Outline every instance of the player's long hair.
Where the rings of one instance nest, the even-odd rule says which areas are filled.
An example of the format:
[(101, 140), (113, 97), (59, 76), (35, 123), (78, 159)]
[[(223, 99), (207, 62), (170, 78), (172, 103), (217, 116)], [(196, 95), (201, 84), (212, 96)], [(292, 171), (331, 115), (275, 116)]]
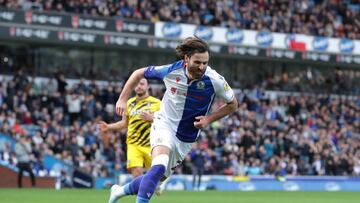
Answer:
[(192, 37), (190, 37), (183, 40), (176, 48), (176, 56), (178, 60), (183, 59), (186, 54), (189, 57), (196, 53), (200, 53), (209, 52), (209, 48), (207, 43), (203, 40), (199, 38), (196, 36)]

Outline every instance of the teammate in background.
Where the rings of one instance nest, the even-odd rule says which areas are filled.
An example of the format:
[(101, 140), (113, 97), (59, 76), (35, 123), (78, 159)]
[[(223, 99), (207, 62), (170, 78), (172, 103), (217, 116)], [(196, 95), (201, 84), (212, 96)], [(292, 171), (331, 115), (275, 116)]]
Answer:
[[(209, 56), (209, 49), (206, 42), (196, 37), (191, 37), (186, 39), (180, 44), (176, 48), (178, 60), (174, 63), (161, 66), (151, 66), (134, 71), (125, 85), (121, 94), (116, 104), (116, 112), (120, 115), (126, 112), (127, 107), (126, 102), (129, 97), (131, 92), (142, 78), (163, 80), (166, 87), (166, 91), (162, 100), (160, 111), (155, 114), (153, 123), (151, 128), (150, 137), (152, 162), (150, 170), (145, 174), (136, 178), (124, 186), (112, 185), (109, 203), (115, 203), (117, 199), (126, 195), (137, 195), (136, 203), (145, 203), (149, 202), (159, 182), (163, 176), (169, 177), (174, 169), (179, 165), (192, 148), (192, 144), (197, 140), (201, 130), (207, 126), (212, 122), (221, 118), (233, 112), (237, 107), (237, 101), (232, 90), (223, 77), (214, 70), (208, 66)], [(216, 94), (227, 102), (209, 115), (210, 108)]]
[(153, 120), (153, 113), (160, 109), (160, 100), (149, 95), (148, 91), (149, 89), (148, 81), (145, 79), (141, 79), (135, 89), (136, 97), (130, 98), (127, 102), (127, 110), (122, 120), (115, 123), (109, 124), (101, 120), (99, 126), (101, 132), (105, 132), (109, 130), (121, 130), (127, 128), (127, 137), (126, 141), (127, 145), (127, 168), (135, 178), (143, 174), (143, 168), (150, 169), (151, 164), (150, 147), (150, 130), (151, 124)]

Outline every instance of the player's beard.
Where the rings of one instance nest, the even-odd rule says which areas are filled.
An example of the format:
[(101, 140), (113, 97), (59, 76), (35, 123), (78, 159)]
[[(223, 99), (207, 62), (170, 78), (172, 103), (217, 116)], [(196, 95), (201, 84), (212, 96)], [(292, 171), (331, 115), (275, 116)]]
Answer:
[(200, 79), (203, 75), (205, 72), (206, 71), (192, 71), (194, 72), (190, 72), (192, 79)]
[(146, 91), (140, 91), (136, 92), (136, 95), (139, 97), (141, 97), (145, 95), (146, 93)]
[(204, 74), (206, 70), (206, 67), (203, 71), (198, 69), (197, 67), (193, 67), (189, 66), (188, 68), (188, 72), (190, 75), (191, 79), (200, 79)]

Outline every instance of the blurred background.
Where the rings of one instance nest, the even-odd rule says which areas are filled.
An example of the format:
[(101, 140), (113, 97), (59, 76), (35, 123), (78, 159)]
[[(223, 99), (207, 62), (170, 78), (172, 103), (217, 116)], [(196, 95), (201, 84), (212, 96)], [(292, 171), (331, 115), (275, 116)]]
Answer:
[[(356, 0), (219, 0), (157, 0), (0, 0), (0, 172), (1, 176), (0, 187), (17, 187), (18, 158), (14, 152), (16, 143), (22, 142), (29, 146), (29, 161), (36, 180), (36, 187), (65, 187), (106, 188), (115, 183), (123, 183), (131, 179), (126, 169), (126, 131), (111, 133), (100, 133), (97, 127), (97, 121), (115, 122), (121, 119), (114, 112), (115, 104), (125, 82), (134, 69), (151, 65), (161, 65), (175, 62), (174, 48), (182, 39), (195, 35), (209, 42), (211, 51), (209, 65), (223, 75), (236, 93), (239, 103), (237, 111), (228, 117), (213, 123), (203, 131), (192, 151), (167, 184), (167, 190), (344, 190), (360, 191), (360, 2)], [(161, 98), (165, 89), (162, 84), (151, 80), (151, 95)], [(200, 185), (193, 184), (193, 173), (200, 167), (204, 174)], [(26, 174), (24, 187), (32, 186)], [(214, 103), (213, 109), (224, 104), (219, 100)]]

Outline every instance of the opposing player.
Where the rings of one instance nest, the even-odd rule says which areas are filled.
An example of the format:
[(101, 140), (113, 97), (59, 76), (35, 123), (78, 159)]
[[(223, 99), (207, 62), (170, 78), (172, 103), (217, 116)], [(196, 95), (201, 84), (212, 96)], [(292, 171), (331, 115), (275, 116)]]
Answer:
[(127, 169), (132, 173), (133, 177), (137, 177), (143, 174), (143, 168), (150, 169), (151, 164), (150, 147), (150, 136), (149, 136), (151, 124), (153, 120), (153, 114), (160, 109), (160, 100), (149, 95), (149, 85), (147, 80), (142, 78), (135, 88), (136, 97), (130, 98), (127, 102), (127, 110), (122, 120), (112, 124), (108, 124), (103, 121), (100, 122), (100, 130), (103, 132), (110, 130), (121, 130), (127, 128), (127, 136), (126, 140), (127, 146)]
[[(126, 110), (126, 102), (131, 92), (137, 84), (142, 78), (163, 80), (166, 87), (166, 91), (161, 103), (160, 111), (155, 114), (153, 123), (151, 128), (150, 137), (152, 162), (150, 170), (144, 175), (138, 177), (129, 183), (123, 186), (116, 185), (112, 186), (109, 203), (114, 203), (119, 198), (126, 195), (137, 195), (136, 203), (147, 203), (151, 198), (160, 179), (164, 176), (169, 177), (176, 166), (179, 165), (191, 149), (193, 143), (197, 140), (200, 130), (204, 128), (212, 122), (221, 118), (233, 112), (237, 106), (237, 101), (232, 90), (223, 77), (214, 70), (208, 66), (209, 56), (209, 49), (207, 43), (196, 37), (186, 38), (176, 49), (177, 55), (180, 60), (168, 65), (160, 66), (151, 66), (134, 71), (127, 82), (116, 104), (116, 112), (121, 116)], [(226, 101), (226, 104), (217, 109), (209, 115), (209, 110), (216, 94)]]

